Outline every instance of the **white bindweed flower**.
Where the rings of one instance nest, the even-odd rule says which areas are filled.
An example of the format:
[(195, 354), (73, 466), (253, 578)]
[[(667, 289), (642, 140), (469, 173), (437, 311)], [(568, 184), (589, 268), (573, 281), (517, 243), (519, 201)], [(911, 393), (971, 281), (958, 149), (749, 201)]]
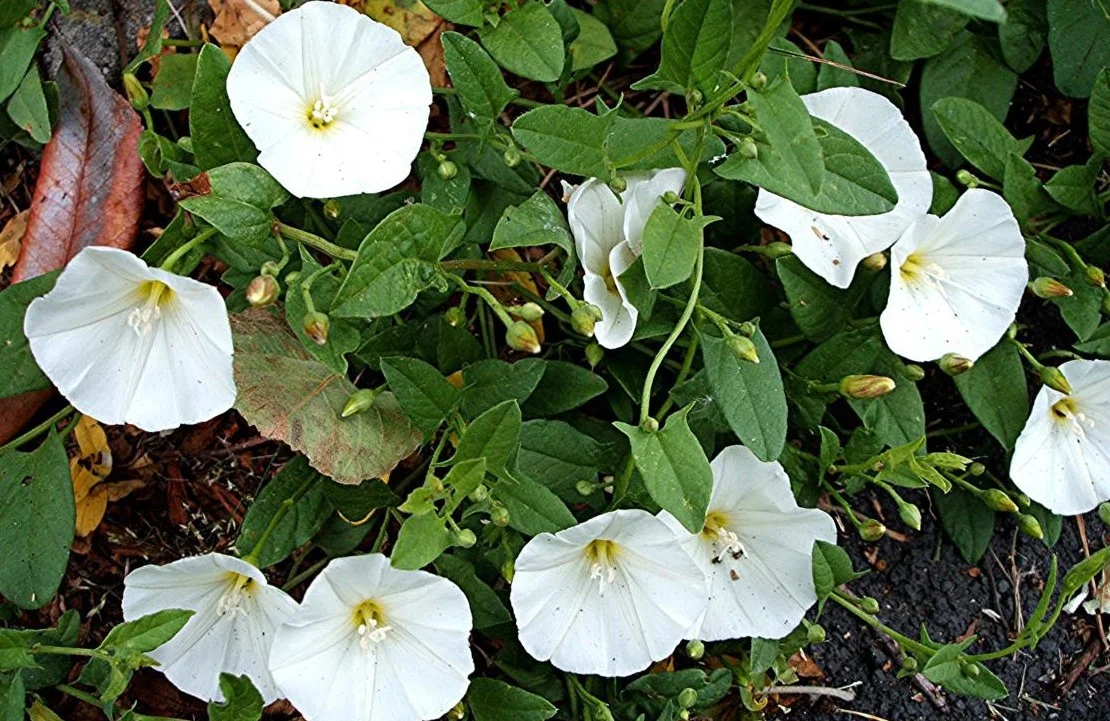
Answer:
[(384, 191), (406, 179), (421, 145), (428, 120), (432, 94), (429, 76), (418, 51), (405, 45), (398, 32), (340, 3), (311, 1), (269, 23), (241, 49), (226, 81), (232, 112), (260, 152), (258, 162), (291, 193), (299, 197), (323, 198)]
[(474, 666), (468, 642), (473, 620), (466, 597), (454, 583), (426, 572), (393, 569), (385, 556), (374, 554), (333, 560), (309, 586), (298, 614), (280, 629), (271, 654), (270, 668), (280, 689), (308, 721), (422, 721), (441, 717), (465, 695)]
[(704, 616), (688, 630), (687, 637), (708, 641), (753, 637), (777, 639), (791, 633), (817, 599), (812, 572), (813, 543), (817, 540), (835, 544), (837, 531), (831, 518), (821, 510), (801, 508), (795, 502), (788, 477), (779, 462), (763, 463), (746, 447), (735, 445), (723, 449), (712, 462), (714, 484), (704, 529), (693, 535), (665, 510), (659, 514), (710, 580), (710, 598)]
[(212, 554), (182, 559), (163, 566), (144, 566), (126, 575), (122, 605), (124, 618), (129, 621), (166, 609), (194, 610), (194, 615), (173, 639), (148, 654), (162, 665), (157, 668), (180, 690), (207, 701), (222, 701), (219, 674), (247, 675), (268, 704), (281, 697), (268, 669), (269, 652), (278, 627), (296, 612), (297, 602), (279, 589), (269, 585), (261, 571), (246, 561), (222, 554)]
[(567, 206), (568, 220), (584, 272), (584, 299), (601, 309), (603, 319), (595, 324), (594, 333), (599, 344), (606, 348), (617, 348), (629, 343), (635, 330), (638, 312), (628, 299), (618, 277), (633, 264), (642, 251), (642, 240), (647, 221), (665, 193), (670, 191), (680, 195), (685, 181), (685, 170), (674, 168), (623, 176), (627, 183), (626, 189), (618, 196), (607, 184), (594, 177), (570, 190)]
[(888, 248), (917, 217), (927, 212), (931, 203), (933, 188), (920, 142), (899, 109), (882, 95), (859, 88), (842, 87), (829, 89), (802, 97), (811, 115), (827, 122), (846, 133), (866, 148), (887, 171), (899, 198), (894, 209), (884, 214), (852, 217), (819, 213), (763, 190), (759, 191), (755, 212), (761, 220), (786, 232), (791, 238), (794, 252), (802, 263), (836, 287), (845, 288), (849, 286), (859, 263), (868, 256)]
[(215, 287), (147, 265), (133, 254), (113, 248), (88, 247), (73, 258), (59, 276), (53, 290), (29, 304), (23, 327), (37, 364), (71, 404), (82, 413), (106, 424), (129, 423), (152, 432), (205, 421), (231, 408), (237, 394), (232, 373), (232, 339), (224, 301)]
[(1044, 385), (1036, 397), (1030, 417), (1017, 441), (1010, 468), (1010, 475), (1015, 484), (1029, 497), (1059, 515), (1083, 514), (1110, 498), (1110, 360), (1072, 360), (1058, 366), (1071, 388), (1071, 394), (1064, 394)]
[(888, 303), (879, 320), (887, 344), (895, 353), (915, 361), (932, 361), (952, 352), (974, 361), (994, 346), (1013, 322), (1028, 280), (1024, 238), (1008, 204), (999, 195), (986, 190), (974, 189), (966, 191), (943, 218), (924, 214), (908, 228), (891, 250), (891, 276)]
[(620, 510), (600, 515), (556, 534), (545, 533), (532, 538), (517, 557), (510, 599), (518, 625), (520, 642), (533, 657), (567, 672), (615, 677), (628, 676), (671, 654), (686, 632), (704, 611), (708, 596), (706, 578), (692, 558), (677, 543), (665, 523), (643, 510)]

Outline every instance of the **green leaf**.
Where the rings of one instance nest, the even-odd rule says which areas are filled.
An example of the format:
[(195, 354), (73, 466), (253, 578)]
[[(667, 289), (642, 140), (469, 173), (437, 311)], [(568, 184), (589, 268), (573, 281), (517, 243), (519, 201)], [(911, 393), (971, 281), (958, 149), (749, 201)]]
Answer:
[(1088, 108), (1089, 130), (1092, 146), (1105, 157), (1110, 157), (1110, 67), (1103, 69), (1098, 76), (1094, 85)]
[(419, 292), (433, 286), (443, 284), (437, 264), (445, 248), (449, 248), (463, 229), (459, 218), (423, 204), (406, 205), (391, 213), (375, 227), (360, 245), (358, 254), (336, 296), (329, 314), (337, 317), (372, 318), (396, 314), (411, 304)]
[[(990, 700), (1004, 698), (1009, 695), (1009, 691), (1001, 680), (980, 663), (967, 661), (962, 658), (963, 651), (975, 640), (975, 635), (960, 643), (942, 646), (925, 664), (921, 671), (925, 677), (949, 691), (958, 695)], [(974, 676), (965, 669), (969, 666), (975, 666)]]
[(214, 45), (206, 44), (199, 53), (192, 90), (191, 111), (189, 115), (190, 131), (196, 164), (203, 171), (236, 161), (254, 162), (258, 154), (252, 142), (239, 125), (232, 113), (226, 89), (226, 81), (231, 65), (223, 51)]
[(424, 4), (436, 14), (454, 24), (478, 27), (484, 24), (483, 13), (486, 5), (480, 0), (428, 0)]
[(529, 537), (543, 533), (556, 533), (574, 525), (578, 522), (561, 499), (544, 485), (528, 479), (504, 478), (495, 485), (492, 491), (492, 497), (503, 505), (509, 513), (509, 526)]
[(1102, 0), (1048, 0), (1047, 13), (1049, 28), (1048, 40), (1056, 87), (1068, 97), (1085, 98), (1091, 94), (1098, 74), (1110, 64), (1110, 11)]
[(1045, 0), (1010, 0), (1007, 4), (1007, 20), (998, 27), (998, 36), (1003, 58), (1015, 72), (1024, 73), (1032, 67), (1042, 54), (1046, 44), (1048, 29), (1045, 5)]
[[(21, 673), (0, 673), (0, 721), (23, 721), (25, 716), (26, 691)], [(1, 659), (4, 652), (0, 652)]]
[(615, 119), (614, 112), (597, 115), (581, 108), (558, 105), (549, 105), (533, 109), (516, 119), (512, 127), (512, 134), (540, 164), (571, 174), (606, 179), (612, 174), (612, 164), (607, 151), (607, 140)]
[(0, 593), (9, 601), (23, 608), (39, 608), (51, 601), (65, 572), (74, 533), (75, 507), (68, 460), (64, 446), (57, 435), (51, 431), (37, 449), (26, 453), (12, 449), (0, 454)]
[(1011, 207), (1016, 218), (1023, 227), (1034, 217), (1058, 207), (1045, 190), (1037, 175), (1036, 169), (1026, 160), (1015, 153), (1010, 153), (1006, 161), (1003, 182), (1003, 196)]
[(594, 8), (594, 15), (607, 25), (620, 51), (620, 59), (625, 63), (656, 44), (662, 34), (661, 19), (666, 0), (601, 0)]
[(103, 640), (98, 648), (112, 652), (118, 655), (145, 654), (158, 648), (172, 639), (186, 624), (193, 615), (195, 611), (178, 609), (166, 609), (142, 617), (133, 621), (123, 623), (114, 627)]
[(846, 551), (838, 546), (819, 540), (814, 543), (812, 558), (812, 568), (816, 594), (819, 600), (819, 608), (823, 607), (825, 601), (835, 588), (862, 575), (854, 571), (851, 560)]
[(574, 258), (574, 242), (563, 213), (547, 193), (542, 190), (538, 190), (524, 202), (506, 207), (496, 225), (489, 249), (496, 250), (506, 248), (527, 247), (553, 244), (565, 250), (570, 258)]
[(170, 15), (170, 6), (168, 0), (155, 0), (153, 14), (150, 21), (146, 39), (138, 53), (124, 68), (123, 73), (133, 73), (144, 62), (160, 55), (162, 51), (163, 41), (163, 32)]
[(617, 46), (607, 26), (593, 15), (571, 7), (574, 19), (578, 22), (579, 30), (577, 38), (566, 48), (570, 55), (572, 72), (587, 70), (615, 56), (617, 52)]
[(811, 117), (803, 102), (790, 84), (783, 79), (772, 82), (763, 92), (749, 92), (748, 100), (762, 129), (760, 155), (773, 154), (773, 158), (766, 159), (768, 166), (795, 180), (794, 183), (808, 194), (816, 196), (821, 190), (825, 177), (824, 151), (817, 138)]
[(495, 359), (486, 359), (469, 365), (461, 372), (464, 385), (461, 406), (464, 417), (472, 418), (507, 400), (514, 400), (519, 404), (524, 402), (538, 385), (544, 374), (546, 361), (534, 358), (528, 358), (512, 364)]
[(1061, 583), (1059, 596), (1063, 599), (1068, 599), (1092, 579), (1110, 563), (1110, 547), (1104, 547), (1068, 570)]
[(732, 4), (730, 0), (685, 0), (672, 11), (662, 40), (660, 68), (651, 76), (632, 85), (634, 89), (664, 89), (677, 92), (697, 90), (708, 95), (717, 89), (719, 73), (725, 69), (729, 54), (732, 32)]
[(811, 340), (819, 342), (829, 338), (845, 326), (854, 316), (856, 307), (866, 294), (867, 286), (865, 275), (860, 273), (848, 289), (838, 289), (804, 266), (796, 256), (787, 256), (776, 261), (776, 269), (789, 303), (789, 310), (800, 330)]
[(9, 101), (7, 108), (8, 114), (12, 121), (31, 136), (37, 142), (45, 144), (51, 137), (51, 128), (49, 112), (40, 77), (37, 68), (32, 67), (24, 77), (21, 83)]
[(467, 695), (470, 710), (476, 721), (544, 721), (555, 715), (557, 708), (542, 697), (512, 686), (498, 680), (489, 678), (476, 678), (471, 684)]
[(519, 445), (521, 422), (521, 414), (519, 406), (515, 400), (507, 400), (484, 412), (468, 425), (459, 442), (454, 461), (458, 462), (485, 457), (489, 471), (499, 476), (504, 473), (507, 464)]
[(310, 467), (306, 458), (299, 454), (291, 460), (261, 489), (248, 509), (235, 544), (239, 554), (253, 553), (264, 532), (287, 500), (291, 499), (308, 483), (308, 491), (303, 491), (269, 537), (258, 558), (258, 567), (265, 568), (277, 564), (289, 557), (295, 549), (305, 544), (317, 533), (333, 510), (325, 495), (325, 481), (319, 473)]
[(436, 560), (445, 550), (451, 547), (453, 538), (451, 532), (446, 528), (445, 521), (433, 512), (417, 515), (412, 515), (406, 518), (401, 527), (391, 555), (391, 563), (394, 568), (405, 570), (414, 570), (422, 568)]
[(702, 305), (735, 321), (743, 322), (763, 314), (778, 303), (778, 294), (766, 276), (749, 261), (736, 254), (716, 248), (705, 248), (702, 291), (699, 300)]
[(263, 436), (281, 440), (306, 455), (314, 468), (341, 483), (357, 484), (367, 479), (382, 477), (420, 444), (421, 434), (405, 417), (392, 393), (382, 393), (371, 408), (345, 419), (340, 414), (348, 398), (357, 389), (345, 376), (336, 373), (307, 353), (284, 321), (263, 309), (253, 309), (231, 317), (235, 350), (235, 379), (239, 392), (235, 407)]
[(0, 101), (6, 100), (22, 83), (38, 47), (46, 32), (41, 25), (35, 24), (28, 27), (13, 27), (0, 30)]
[(995, 512), (987, 507), (971, 494), (958, 487), (953, 487), (946, 495), (934, 490), (932, 497), (940, 515), (941, 523), (946, 533), (956, 546), (963, 558), (970, 564), (978, 563), (988, 548), (995, 526)]
[[(964, 32), (948, 50), (926, 62), (921, 76), (920, 103), (922, 108), (929, 109), (940, 99), (946, 97), (962, 97), (978, 102), (999, 120), (1003, 120), (1008, 112), (1017, 82), (1017, 75), (996, 59), (987, 42), (978, 36)], [(935, 154), (949, 167), (957, 167), (962, 156), (948, 140), (932, 112), (923, 112), (922, 119), (926, 137)]]
[(759, 364), (740, 360), (731, 352), (725, 339), (706, 332), (701, 333), (702, 355), (714, 400), (727, 420), (734, 434), (761, 460), (768, 462), (776, 460), (781, 453), (786, 440), (788, 408), (782, 381), (775, 356), (761, 330), (757, 330), (751, 339), (755, 346), (759, 357)]
[(859, 87), (861, 76), (848, 70), (854, 66), (839, 42), (830, 39), (826, 44), (823, 53), (823, 58), (828, 62), (821, 65), (818, 74), (818, 91), (834, 87)]
[(182, 53), (164, 55), (159, 62), (159, 70), (153, 81), (150, 102), (152, 107), (165, 110), (186, 110), (190, 104), (199, 55)]
[(1012, 450), (1029, 414), (1029, 401), (1023, 364), (1016, 348), (1010, 343), (1002, 342), (975, 362), (972, 369), (953, 378), (962, 397), (975, 416), (1006, 450)]
[(263, 247), (272, 236), (273, 216), (270, 210), (288, 199), (288, 193), (262, 168), (254, 164), (242, 162), (232, 162), (212, 169), (206, 174), (211, 187), (207, 194), (188, 197), (180, 201), (181, 207), (209, 222), (231, 241), (257, 248)]
[(36, 0), (9, 0), (0, 6), (0, 28), (8, 28), (15, 25), (28, 16), (37, 4)]
[(709, 463), (700, 444), (688, 425), (687, 416), (692, 406), (687, 406), (667, 417), (665, 426), (653, 433), (648, 433), (639, 427), (618, 422), (613, 424), (629, 438), (635, 464), (652, 499), (665, 510), (669, 511), (691, 534), (700, 532), (705, 522), (705, 516), (712, 488), (713, 478)]
[(511, 100), (520, 94), (506, 84), (499, 68), (477, 42), (455, 32), (446, 32), (441, 37), (446, 67), (464, 110), (483, 132), (489, 130)]
[[(353, 322), (338, 318), (330, 323), (326, 343), (319, 344), (309, 337), (304, 328), (304, 320), (307, 310), (301, 283), (295, 281), (286, 288), (284, 309), (286, 319), (290, 328), (308, 353), (337, 373), (346, 374), (348, 367), (347, 354), (357, 349), (361, 341), (359, 330)], [(331, 273), (316, 277), (311, 287), (311, 295), (315, 308), (325, 308), (331, 305), (339, 286), (339, 281)], [(298, 249), (301, 260), (300, 278), (303, 279), (320, 270), (321, 266), (309, 249), (302, 244)]]
[(260, 721), (264, 704), (262, 695), (254, 686), (247, 675), (237, 676), (227, 673), (221, 673), (219, 681), (220, 688), (224, 699), (223, 703), (210, 702), (207, 707), (209, 721)]
[(720, 219), (714, 216), (698, 216), (694, 218), (687, 218), (663, 202), (658, 202), (648, 219), (643, 234), (643, 255), (645, 272), (652, 288), (657, 289), (667, 288), (685, 281), (692, 275), (702, 244), (705, 226)]
[(770, 669), (778, 658), (779, 652), (779, 641), (754, 637), (751, 640), (751, 651), (750, 655), (751, 671), (752, 674), (761, 674)]
[(992, 113), (975, 101), (957, 97), (947, 97), (939, 100), (932, 106), (932, 112), (944, 133), (959, 152), (978, 169), (997, 180), (1004, 180), (1007, 160), (1011, 153), (1022, 157), (1031, 144), (1032, 138), (1018, 141)]
[(947, 48), (969, 21), (967, 15), (950, 8), (918, 0), (905, 0), (898, 3), (890, 43), (890, 54), (895, 60), (908, 61), (935, 56)]
[(456, 556), (444, 554), (435, 561), (437, 573), (456, 584), (466, 596), (470, 606), (475, 630), (482, 630), (512, 622), (511, 614), (495, 591), (491, 587), (478, 577), (472, 564)]
[[(0, 675), (26, 668), (31, 668), (35, 666), (36, 660), (29, 650), (27, 640), (16, 631), (4, 629), (0, 631)], [(19, 688), (19, 693), (23, 694), (23, 684)]]
[(434, 366), (414, 358), (394, 357), (381, 359), (381, 368), (386, 380), (406, 415), (421, 432), (426, 440), (430, 438), (459, 402), (460, 394)]
[(578, 408), (590, 400), (604, 393), (608, 388), (608, 383), (600, 376), (576, 364), (562, 361), (546, 361), (543, 365), (542, 377), (523, 405), (521, 410), (530, 417), (554, 416)]
[(1044, 186), (1045, 191), (1059, 204), (1080, 214), (1098, 216), (1101, 212), (1102, 204), (1095, 191), (1095, 185), (1104, 160), (1096, 154), (1085, 164), (1066, 166), (1055, 173)]
[(998, 0), (917, 0), (923, 3), (949, 8), (974, 18), (999, 23), (1003, 22), (1007, 16), (1006, 10)]
[(0, 376), (0, 398), (5, 398), (31, 391), (49, 388), (50, 382), (39, 368), (31, 354), (27, 338), (23, 331), (24, 316), (30, 302), (48, 292), (53, 286), (58, 274), (53, 272), (12, 285), (0, 292), (0, 368), (6, 369)]
[(512, 9), (502, 17), (496, 27), (482, 27), (477, 32), (483, 45), (500, 65), (511, 72), (524, 78), (545, 82), (553, 82), (559, 79), (564, 68), (565, 52), (561, 28), (551, 13), (541, 2), (531, 1)]
[(1081, 352), (1094, 354), (1106, 358), (1110, 358), (1110, 323), (1103, 323), (1083, 343), (1077, 343), (1075, 347)]
[(516, 465), (517, 474), (521, 477), (543, 484), (565, 501), (573, 503), (581, 502), (584, 498), (575, 487), (579, 481), (595, 482), (601, 468), (606, 465), (607, 455), (606, 448), (591, 436), (581, 432), (564, 421), (544, 420), (533, 420), (523, 424), (520, 437), (520, 445)]

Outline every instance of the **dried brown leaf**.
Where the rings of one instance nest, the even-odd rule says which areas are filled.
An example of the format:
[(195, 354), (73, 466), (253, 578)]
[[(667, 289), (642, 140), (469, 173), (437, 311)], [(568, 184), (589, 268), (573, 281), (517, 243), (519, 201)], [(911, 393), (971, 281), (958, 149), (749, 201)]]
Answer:
[[(214, 21), (209, 29), (210, 34), (224, 47), (241, 47), (273, 18), (280, 14), (281, 10), (278, 0), (253, 0), (253, 3), (242, 0), (207, 0), (215, 15)], [(268, 17), (257, 11), (251, 4), (255, 4), (271, 16)]]
[(18, 260), (22, 241), (28, 223), (29, 210), (25, 210), (11, 217), (0, 231), (0, 271), (12, 265)]

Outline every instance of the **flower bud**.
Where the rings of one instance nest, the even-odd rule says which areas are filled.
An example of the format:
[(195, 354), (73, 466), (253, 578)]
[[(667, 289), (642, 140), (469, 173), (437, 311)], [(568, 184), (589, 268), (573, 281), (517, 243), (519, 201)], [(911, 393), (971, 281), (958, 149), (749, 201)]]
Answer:
[(757, 364), (760, 362), (757, 350), (751, 339), (743, 335), (732, 335), (727, 338), (727, 344), (729, 349), (736, 358), (741, 361)]
[(382, 389), (359, 389), (350, 395), (345, 404), (341, 413), (341, 417), (346, 418), (362, 412), (372, 407), (375, 401), (382, 391)]
[(863, 266), (867, 269), (873, 272), (877, 272), (881, 271), (887, 266), (888, 260), (886, 255), (882, 252), (877, 252), (865, 257), (862, 262)]
[(868, 519), (863, 522), (859, 528), (859, 533), (862, 539), (869, 542), (876, 542), (885, 536), (887, 531), (886, 527), (880, 522), (874, 519)]
[(740, 324), (738, 328), (739, 334), (749, 338), (753, 337), (757, 329), (756, 325), (748, 320)]
[(275, 261), (270, 260), (263, 263), (260, 269), (260, 274), (265, 275), (272, 276), (276, 278), (281, 271), (281, 265)]
[(1099, 267), (1092, 265), (1088, 265), (1085, 270), (1087, 282), (1094, 287), (1106, 288), (1105, 274)]
[(659, 431), (659, 422), (654, 418), (649, 416), (649, 417), (643, 420), (640, 425), (640, 429), (647, 434), (653, 434)]
[(489, 513), (491, 522), (492, 522), (499, 527), (504, 527), (508, 525), (510, 520), (510, 515), (508, 510), (502, 505), (496, 503), (491, 506)]
[(134, 74), (130, 73), (125, 73), (123, 77), (123, 83), (128, 98), (133, 108), (141, 113), (149, 107), (149, 95), (144, 87)]
[(584, 303), (578, 305), (573, 310), (571, 314), (571, 322), (572, 326), (577, 333), (585, 337), (592, 337), (595, 329), (596, 323), (602, 319), (602, 313), (598, 307), (592, 304)]
[(1069, 383), (1064, 375), (1057, 367), (1051, 366), (1043, 366), (1040, 370), (1040, 375), (1043, 382), (1049, 387), (1061, 393), (1067, 394), (1071, 394), (1071, 388)]
[(521, 160), (521, 153), (514, 147), (510, 147), (504, 151), (503, 158), (505, 165), (510, 168), (514, 168), (520, 164)]
[(245, 291), (245, 295), (246, 299), (251, 306), (258, 307), (270, 305), (276, 301), (280, 293), (280, 287), (276, 279), (271, 275), (260, 275), (251, 280)]
[(1018, 507), (1010, 497), (1005, 492), (998, 489), (988, 489), (979, 496), (980, 500), (989, 508), (996, 511), (1008, 513), (1018, 512)]
[(1103, 502), (1098, 508), (1098, 515), (1103, 524), (1110, 527), (1110, 502)]
[(874, 399), (890, 393), (897, 387), (894, 380), (888, 377), (875, 375), (850, 375), (843, 377), (839, 384), (839, 393), (846, 398), (853, 399)]
[(902, 370), (903, 377), (912, 382), (916, 383), (924, 379), (925, 375), (925, 371), (920, 365), (914, 364), (906, 364)]
[(1018, 513), (1017, 518), (1018, 527), (1021, 532), (1026, 535), (1037, 540), (1043, 540), (1044, 536), (1043, 530), (1037, 519), (1030, 514)]
[(466, 709), (464, 702), (460, 700), (448, 713), (448, 717), (457, 721), (461, 721), (465, 717)]
[(454, 534), (454, 545), (464, 548), (469, 548), (475, 545), (477, 538), (475, 533), (469, 529), (461, 529)]
[(768, 78), (766, 74), (758, 70), (753, 76), (750, 82), (750, 85), (753, 90), (761, 91), (767, 87), (768, 82)]
[(668, 205), (672, 205), (676, 203), (680, 200), (680, 196), (675, 191), (669, 190), (664, 193), (662, 197), (664, 202), (668, 204)]
[(677, 698), (678, 706), (683, 709), (687, 709), (691, 708), (696, 704), (698, 697), (697, 691), (693, 688), (687, 687), (680, 692)]
[(300, 271), (291, 271), (285, 275), (284, 280), (285, 284), (288, 286), (295, 284), (300, 277)]
[(918, 663), (916, 659), (910, 656), (908, 656), (903, 659), (902, 666), (902, 670), (907, 673), (916, 673), (918, 667)]
[(444, 180), (450, 180), (457, 176), (458, 170), (457, 166), (453, 161), (445, 160), (438, 165), (437, 171), (439, 176)]
[(977, 678), (980, 674), (980, 669), (977, 663), (967, 662), (961, 665), (961, 670), (966, 677), (973, 678)]
[(687, 91), (686, 98), (689, 106), (697, 106), (701, 104), (704, 98), (703, 94), (699, 90), (692, 88)]
[(737, 148), (737, 152), (741, 157), (751, 159), (756, 159), (759, 153), (758, 148), (754, 139), (750, 137), (744, 137), (739, 144)]
[(505, 581), (511, 584), (515, 576), (515, 565), (513, 561), (509, 560), (502, 564), (500, 568), (500, 572)]
[(486, 501), (490, 495), (488, 487), (484, 484), (479, 484), (469, 495), (470, 500), (474, 502), (479, 503)]
[(516, 320), (508, 329), (506, 335), (507, 344), (514, 350), (535, 354), (540, 352), (541, 348), (537, 335), (533, 327), (527, 322), (523, 320)]
[(604, 349), (596, 343), (592, 343), (585, 347), (585, 355), (591, 369), (594, 369), (600, 363), (604, 356)]
[(898, 511), (900, 519), (910, 528), (916, 531), (920, 531), (922, 518), (920, 510), (916, 505), (906, 502), (898, 504)]
[(1068, 287), (1059, 281), (1050, 277), (1042, 276), (1030, 282), (1029, 287), (1033, 294), (1043, 299), (1069, 297), (1073, 295), (1073, 291)]
[(1014, 498), (1014, 499), (1020, 508), (1029, 508), (1032, 502), (1030, 498), (1023, 493), (1018, 493)]
[(305, 332), (313, 342), (319, 345), (323, 345), (327, 342), (330, 324), (329, 319), (327, 315), (318, 311), (314, 311), (305, 314), (302, 323)]
[(694, 638), (693, 640), (688, 641), (685, 648), (687, 656), (695, 660), (701, 659), (704, 655), (705, 651), (705, 647), (703, 642)]
[(807, 623), (806, 629), (807, 637), (807, 643), (812, 644), (819, 644), (825, 642), (826, 638), (826, 631), (820, 624), (812, 623)]
[(765, 257), (773, 260), (793, 255), (793, 250), (790, 244), (780, 241), (774, 241), (763, 247)]
[(874, 598), (869, 596), (865, 596), (858, 599), (858, 605), (860, 609), (869, 614), (877, 614), (880, 610), (879, 602)]
[(970, 464), (968, 468), (968, 472), (973, 476), (980, 476), (987, 470), (984, 464), (976, 461)]
[(514, 316), (530, 322), (538, 320), (545, 314), (541, 306), (534, 302), (528, 302), (523, 305), (509, 308), (510, 314)]
[(581, 480), (576, 483), (575, 488), (578, 493), (583, 496), (588, 496), (594, 493), (597, 489), (597, 483), (585, 480)]
[(611, 190), (615, 193), (619, 194), (624, 192), (627, 188), (627, 180), (622, 176), (615, 174), (608, 184)]
[(956, 376), (968, 371), (974, 367), (974, 362), (968, 358), (952, 353), (947, 353), (937, 362), (943, 372), (950, 376)]
[(972, 173), (965, 169), (960, 169), (956, 175), (957, 181), (971, 189), (979, 187), (981, 181)]
[(325, 216), (333, 220), (338, 219), (341, 213), (341, 205), (336, 199), (330, 199), (324, 203), (323, 209)]
[(466, 313), (458, 306), (454, 306), (448, 308), (444, 315), (446, 322), (453, 327), (458, 327), (464, 325), (466, 322)]

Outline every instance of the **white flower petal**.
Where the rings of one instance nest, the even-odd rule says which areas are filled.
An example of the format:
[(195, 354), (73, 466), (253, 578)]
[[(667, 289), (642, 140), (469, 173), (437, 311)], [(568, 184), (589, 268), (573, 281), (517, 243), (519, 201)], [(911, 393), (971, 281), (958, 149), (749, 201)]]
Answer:
[[(422, 571), (400, 571), (392, 568), (385, 556), (377, 554), (333, 560), (310, 585), (298, 614), (279, 630), (269, 665), (280, 688), (308, 721), (343, 719), (347, 721), (419, 721), (441, 717), (464, 696), (474, 667), (467, 638), (473, 624), (467, 599), (453, 583)], [(380, 607), (386, 628), (377, 641), (359, 633), (355, 609), (368, 600)]]
[(975, 360), (995, 345), (1014, 319), (1029, 276), (1023, 236), (1008, 204), (1000, 196), (985, 189), (968, 190), (942, 219), (924, 215), (913, 224), (891, 250), (891, 282), (888, 304), (880, 319), (885, 341), (894, 352), (915, 361), (933, 361), (950, 352)]
[(614, 247), (623, 241), (623, 226), (624, 212), (619, 199), (606, 184), (595, 178), (590, 178), (575, 188), (567, 204), (568, 222), (575, 240), (576, 250), (584, 269), (603, 276), (608, 270), (609, 255)]
[(584, 276), (583, 298), (587, 302), (597, 306), (602, 311), (602, 320), (595, 323), (594, 336), (601, 347), (612, 349), (621, 347), (627, 344), (634, 334), (639, 311), (624, 299), (623, 290), (615, 277), (613, 282), (618, 292), (614, 293), (610, 290), (606, 279), (598, 275), (588, 272)]
[[(226, 83), (233, 113), (260, 151), (258, 162), (297, 197), (331, 197), (384, 191), (405, 180), (421, 145), (432, 99), (430, 80), (422, 59), (394, 30), (340, 3), (310, 1), (269, 23), (239, 52)], [(335, 112), (331, 123), (317, 129), (310, 121), (318, 100)]]
[[(280, 589), (269, 586), (261, 571), (244, 561), (220, 553), (179, 560), (165, 566), (144, 566), (127, 575), (122, 603), (124, 618), (129, 621), (162, 610), (176, 608), (195, 611), (194, 615), (174, 638), (148, 655), (161, 663), (158, 668), (175, 686), (187, 693), (209, 701), (223, 700), (218, 680), (221, 673), (249, 676), (267, 704), (281, 697), (268, 670), (268, 656), (278, 627), (295, 613), (298, 604)], [(244, 576), (250, 582), (240, 590), (233, 583)]]
[(894, 209), (885, 214), (853, 217), (817, 213), (764, 190), (759, 191), (755, 212), (761, 220), (786, 232), (791, 238), (794, 252), (802, 263), (836, 287), (848, 287), (861, 260), (890, 246), (919, 215), (927, 212), (932, 200), (932, 182), (919, 140), (897, 107), (881, 95), (859, 88), (833, 88), (802, 97), (812, 116), (826, 121), (848, 134), (869, 150), (888, 172), (899, 199)]
[(624, 208), (623, 234), (635, 256), (642, 254), (642, 240), (647, 221), (664, 195), (669, 191), (681, 196), (687, 174), (683, 168), (668, 168), (644, 174), (637, 173), (626, 175), (627, 187), (622, 194), (622, 201)]
[[(113, 248), (88, 247), (71, 260), (50, 292), (30, 304), (23, 327), (37, 363), (65, 397), (82, 413), (108, 424), (132, 423), (151, 432), (207, 420), (229, 409), (237, 396), (232, 373), (232, 338), (223, 299), (214, 287), (148, 266), (132, 254)], [(131, 328), (132, 315), (145, 305), (149, 296), (143, 284), (160, 281), (173, 292), (143, 335)]]
[[(703, 617), (688, 630), (687, 637), (710, 641), (750, 637), (777, 639), (791, 633), (817, 599), (812, 576), (812, 547), (816, 539), (835, 544), (837, 531), (830, 517), (822, 511), (797, 507), (787, 474), (778, 463), (762, 463), (746, 446), (725, 447), (711, 463), (714, 474), (714, 487), (707, 516), (707, 530), (691, 535), (672, 515), (664, 511), (659, 514), (710, 580), (710, 599)], [(718, 537), (717, 526), (735, 538)]]
[[(1071, 385), (1072, 393), (1067, 396), (1044, 385), (1038, 394), (1029, 418), (1016, 443), (1010, 469), (1011, 480), (1029, 497), (1059, 515), (1074, 515), (1087, 512), (1110, 498), (1110, 400), (1110, 361), (1072, 360), (1058, 366)], [(1062, 401), (1066, 404), (1064, 417), (1054, 411), (1054, 406)]]
[[(516, 560), (511, 599), (522, 645), (534, 657), (569, 672), (616, 677), (630, 675), (669, 655), (704, 610), (707, 592), (705, 577), (662, 522), (642, 510), (622, 510), (603, 514), (557, 534), (542, 534), (529, 541)], [(614, 541), (618, 549), (608, 562), (595, 568), (586, 552), (592, 542), (599, 539)]]

